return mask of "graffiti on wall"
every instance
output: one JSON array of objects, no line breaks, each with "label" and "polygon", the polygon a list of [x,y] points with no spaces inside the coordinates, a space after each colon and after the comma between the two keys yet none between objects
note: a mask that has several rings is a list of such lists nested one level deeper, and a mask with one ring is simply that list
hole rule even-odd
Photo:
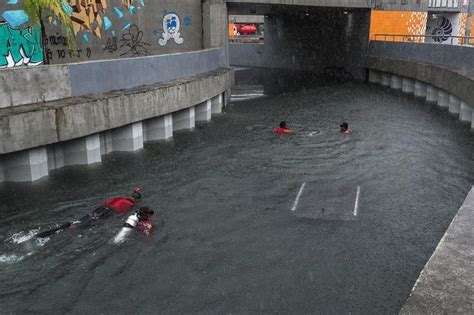
[{"label": "graffiti on wall", "polygon": [[29,27],[21,30],[12,28],[8,23],[0,23],[0,68],[7,68],[24,65],[32,66],[41,64],[43,61],[43,50],[40,43],[41,39],[41,31],[39,26]]},{"label": "graffiti on wall", "polygon": [[[97,38],[102,38],[102,31],[107,31],[114,28],[114,25],[108,15],[113,14],[117,16],[119,20],[123,19],[125,20],[119,27],[121,31],[126,30],[132,25],[126,18],[126,10],[130,16],[134,16],[137,9],[141,9],[145,4],[145,0],[119,0],[123,7],[118,5],[110,6],[107,0],[84,0],[80,1],[76,0],[69,0],[66,4],[71,9],[65,10],[70,13],[70,15],[73,22],[73,30],[76,35],[80,32],[92,32]],[[81,37],[85,42],[89,42],[89,38],[86,33]]]},{"label": "graffiti on wall", "polygon": [[183,43],[184,41],[180,34],[180,20],[178,15],[174,13],[167,13],[163,18],[162,24],[163,28],[163,32],[160,39],[158,41],[160,46],[165,46],[170,39],[173,39],[175,43],[179,45]]},{"label": "graffiti on wall", "polygon": [[146,48],[151,45],[150,44],[143,42],[143,33],[137,25],[131,25],[128,31],[123,33],[121,39],[121,48],[124,48],[124,52],[119,55],[122,56],[128,56],[133,57],[142,56],[146,56],[150,55]]}]

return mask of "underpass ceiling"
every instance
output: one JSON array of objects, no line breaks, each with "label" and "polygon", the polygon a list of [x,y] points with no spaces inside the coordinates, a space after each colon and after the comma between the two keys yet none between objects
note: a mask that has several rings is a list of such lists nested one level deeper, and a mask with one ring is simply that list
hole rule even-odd
[{"label": "underpass ceiling", "polygon": [[324,7],[347,8],[362,8],[379,10],[400,11],[427,11],[428,7],[428,0],[226,0],[229,10],[229,14],[269,14],[274,13],[272,8],[277,7],[281,7],[285,8],[292,7]]}]

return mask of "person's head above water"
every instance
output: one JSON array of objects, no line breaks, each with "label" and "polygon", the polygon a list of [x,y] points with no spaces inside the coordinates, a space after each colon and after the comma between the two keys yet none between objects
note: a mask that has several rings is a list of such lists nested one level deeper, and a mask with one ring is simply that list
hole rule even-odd
[{"label": "person's head above water", "polygon": [[342,132],[344,132],[348,130],[349,128],[348,129],[348,124],[347,122],[343,122],[340,126],[341,133]]},{"label": "person's head above water", "polygon": [[138,200],[142,198],[141,193],[141,188],[137,187],[134,191],[131,196],[134,200]]},{"label": "person's head above water", "polygon": [[280,127],[281,128],[288,129],[287,125],[285,121],[281,121],[279,125]]},{"label": "person's head above water", "polygon": [[150,219],[150,218],[154,213],[154,211],[149,208],[151,207],[145,206],[144,206],[137,210],[137,215],[139,219],[140,220],[142,221]]}]

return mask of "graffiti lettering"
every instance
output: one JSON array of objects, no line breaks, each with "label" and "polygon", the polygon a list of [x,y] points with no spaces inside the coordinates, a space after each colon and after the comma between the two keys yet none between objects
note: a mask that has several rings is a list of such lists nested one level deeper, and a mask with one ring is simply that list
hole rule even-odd
[{"label": "graffiti lettering", "polygon": [[24,29],[23,30],[13,29],[6,23],[0,23],[0,68],[7,68],[24,65],[32,66],[41,64],[43,61],[43,49],[40,44],[41,34],[40,27],[36,26]]},{"label": "graffiti lettering", "polygon": [[132,25],[128,30],[128,32],[124,33],[121,38],[121,44],[120,48],[124,48],[126,50],[119,56],[146,56],[150,55],[146,47],[151,45],[150,44],[142,42],[143,37],[143,33],[137,25]]},{"label": "graffiti lettering", "polygon": [[45,36],[45,41],[46,45],[56,46],[60,45],[61,46],[67,46],[67,39],[66,37],[61,35],[58,33],[56,33],[56,35],[49,36]]},{"label": "graffiti lettering", "polygon": [[[82,55],[83,57],[83,50],[81,49],[57,49],[56,52],[57,58],[62,59],[66,58],[67,56],[70,58],[76,57],[77,58],[81,58]],[[87,48],[85,52],[85,56],[89,59],[91,58],[92,52],[90,48]],[[47,53],[51,55],[52,57],[52,53],[48,48]]]},{"label": "graffiti lettering", "polygon": [[113,37],[109,37],[107,41],[107,43],[104,49],[105,50],[109,52],[111,54],[118,50],[117,42],[117,38],[115,36]]}]

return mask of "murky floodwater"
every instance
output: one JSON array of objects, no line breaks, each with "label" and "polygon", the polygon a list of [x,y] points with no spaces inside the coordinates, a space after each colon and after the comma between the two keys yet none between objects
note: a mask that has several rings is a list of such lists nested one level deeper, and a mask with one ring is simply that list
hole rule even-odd
[{"label": "murky floodwater", "polygon": [[[148,143],[143,151],[135,153],[116,153],[105,156],[102,165],[68,168],[54,172],[48,179],[32,184],[0,184],[0,303],[2,312],[85,313],[106,313],[273,312],[396,313],[404,302],[420,272],[469,191],[474,178],[473,135],[447,112],[380,88],[354,83],[319,85],[306,78],[306,90],[237,102],[207,124],[198,125],[194,131],[177,133],[171,142]],[[115,217],[87,230],[65,231],[43,242],[30,239],[30,235],[51,225],[81,217],[106,198],[130,193],[137,184],[143,188],[144,197],[141,203],[157,210],[158,231],[152,237],[136,234],[120,247],[109,243],[119,230],[124,218]],[[280,86],[296,86],[294,74],[289,85],[281,74],[261,76],[239,72],[237,79],[250,87],[250,94],[283,92]],[[284,119],[297,132],[290,136],[274,136],[270,130]],[[337,126],[346,119],[354,131],[349,137],[341,136]],[[255,78],[270,79],[269,85],[259,86]],[[306,183],[295,209],[291,211],[303,183]],[[360,190],[356,216],[354,212],[357,186]],[[338,214],[326,218],[323,208]],[[245,90],[240,89],[238,99],[244,99]]]}]

